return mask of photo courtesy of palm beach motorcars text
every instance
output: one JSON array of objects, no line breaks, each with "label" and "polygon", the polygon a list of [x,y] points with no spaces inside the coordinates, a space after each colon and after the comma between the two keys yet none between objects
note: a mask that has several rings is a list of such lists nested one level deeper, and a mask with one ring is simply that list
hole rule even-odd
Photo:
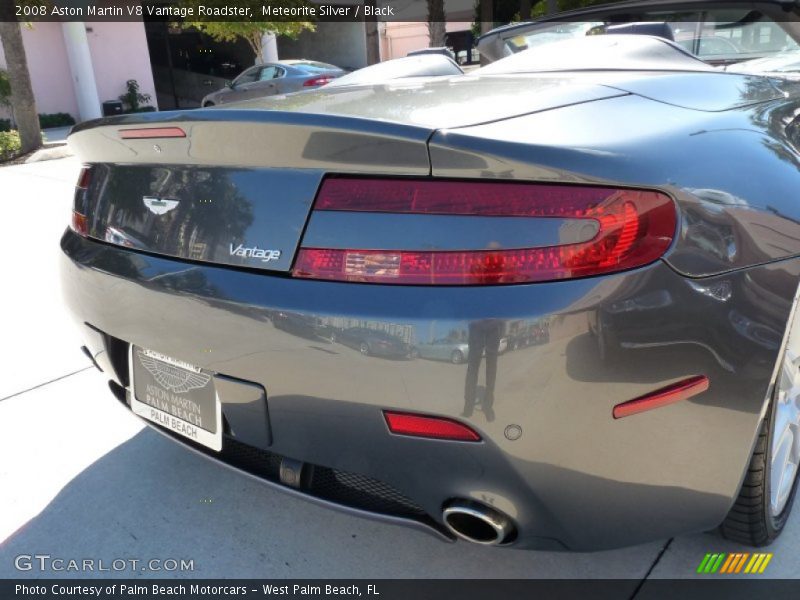
[{"label": "photo courtesy of palm beach motorcars text", "polygon": [[0,297],[0,569],[0,598],[397,598],[578,597],[625,598],[796,598],[800,592],[800,520],[795,504],[800,463],[800,0],[0,0],[0,202],[6,210],[0,250],[4,294]]},{"label": "photo courtesy of palm beach motorcars text", "polygon": [[319,585],[301,583],[285,584],[260,583],[259,589],[242,585],[179,583],[154,583],[146,585],[132,582],[130,583],[111,583],[103,585],[65,583],[44,585],[38,584],[15,584],[14,593],[19,597],[94,597],[98,598],[111,597],[163,597],[168,598],[194,596],[199,597],[240,597],[249,594],[268,596],[356,597],[367,596],[380,596],[375,584],[362,585],[358,584],[339,585],[331,583]]}]

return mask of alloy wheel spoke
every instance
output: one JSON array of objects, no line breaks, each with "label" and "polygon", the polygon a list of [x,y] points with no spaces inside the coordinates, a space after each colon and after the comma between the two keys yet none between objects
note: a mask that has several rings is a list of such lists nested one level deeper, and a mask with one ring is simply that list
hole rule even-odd
[{"label": "alloy wheel spoke", "polygon": [[773,428],[771,453],[770,502],[773,515],[777,516],[784,510],[796,477],[800,463],[800,353],[795,339],[798,332],[792,331],[783,358],[775,398],[775,410],[773,418]]}]

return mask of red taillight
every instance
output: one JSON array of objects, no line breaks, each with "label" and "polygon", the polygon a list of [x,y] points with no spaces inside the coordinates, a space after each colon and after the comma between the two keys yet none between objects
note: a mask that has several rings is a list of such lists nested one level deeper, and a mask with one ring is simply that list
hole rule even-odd
[{"label": "red taillight", "polygon": [[186,134],[184,130],[179,127],[149,127],[147,128],[142,128],[120,129],[119,134],[122,139],[141,139],[164,138],[185,138]]},{"label": "red taillight", "polygon": [[665,194],[654,191],[583,186],[513,183],[454,181],[377,180],[345,178],[334,178],[325,180],[315,203],[315,211],[341,211],[444,215],[456,215],[575,219],[591,220],[597,223],[598,233],[587,242],[518,249],[452,251],[300,248],[293,275],[299,277],[335,280],[402,284],[488,284],[536,282],[590,276],[643,266],[660,258],[671,245],[676,226],[676,214],[672,200]]},{"label": "red taillight", "polygon": [[331,82],[335,78],[331,76],[319,76],[306,80],[303,84],[304,87],[315,87],[325,85]]},{"label": "red taillight", "polygon": [[451,419],[399,412],[384,411],[384,415],[389,430],[394,434],[418,437],[464,441],[480,441],[480,436],[472,429],[466,425]]},{"label": "red taillight", "polygon": [[613,409],[613,419],[618,419],[678,402],[689,398],[706,391],[709,387],[709,379],[702,374],[676,383],[641,397],[616,405]]},{"label": "red taillight", "polygon": [[76,187],[82,190],[87,190],[90,184],[92,172],[90,166],[82,166],[76,185]]},{"label": "red taillight", "polygon": [[73,204],[73,209],[70,224],[71,229],[80,235],[86,237],[88,234],[88,222],[85,214],[86,210],[86,193],[91,183],[92,173],[92,167],[88,165],[84,165],[81,169],[76,184],[75,194]]},{"label": "red taillight", "polygon": [[86,216],[78,212],[73,210],[72,217],[70,225],[71,229],[80,235],[86,237],[88,234],[88,224]]}]

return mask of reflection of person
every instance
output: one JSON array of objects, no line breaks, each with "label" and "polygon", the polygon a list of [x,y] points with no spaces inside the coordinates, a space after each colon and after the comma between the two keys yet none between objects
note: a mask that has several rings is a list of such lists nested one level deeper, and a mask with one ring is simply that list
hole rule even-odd
[{"label": "reflection of person", "polygon": [[[498,355],[501,336],[502,322],[494,318],[470,323],[468,338],[468,363],[465,387],[463,416],[468,417],[472,415],[475,405],[480,401],[481,408],[489,422],[494,420],[493,404],[496,381]],[[485,379],[485,391],[483,398],[479,398],[477,381],[480,368],[481,360],[485,353],[486,358]]]}]

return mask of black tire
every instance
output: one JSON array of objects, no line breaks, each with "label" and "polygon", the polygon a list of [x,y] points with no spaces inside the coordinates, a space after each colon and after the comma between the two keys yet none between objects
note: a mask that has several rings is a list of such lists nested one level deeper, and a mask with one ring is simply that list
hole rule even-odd
[{"label": "black tire", "polygon": [[203,106],[203,108],[206,108],[215,106],[215,103],[213,102],[206,102]]},{"label": "black tire", "polygon": [[360,345],[359,350],[362,355],[369,356],[370,354],[370,349],[369,345],[365,342],[362,342]]},{"label": "black tire", "polygon": [[464,362],[464,357],[463,353],[459,350],[454,350],[451,355],[451,362],[454,364],[460,364]]},{"label": "black tire", "polygon": [[721,535],[726,539],[756,547],[769,545],[779,536],[787,521],[796,495],[798,480],[796,476],[792,490],[783,511],[776,517],[771,514],[770,501],[770,479],[772,438],[774,431],[772,426],[776,403],[772,401],[768,412],[768,416],[762,423],[752,456],[738,497],[720,528]]}]

